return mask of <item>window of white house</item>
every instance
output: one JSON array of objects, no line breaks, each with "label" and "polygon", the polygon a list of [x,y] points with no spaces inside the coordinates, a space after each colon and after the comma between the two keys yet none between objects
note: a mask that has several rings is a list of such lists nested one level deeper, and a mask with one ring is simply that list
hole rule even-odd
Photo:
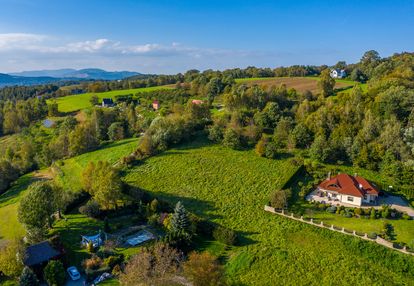
[{"label": "window of white house", "polygon": [[354,200],[354,198],[350,196],[348,196],[347,199],[348,201],[353,202]]}]

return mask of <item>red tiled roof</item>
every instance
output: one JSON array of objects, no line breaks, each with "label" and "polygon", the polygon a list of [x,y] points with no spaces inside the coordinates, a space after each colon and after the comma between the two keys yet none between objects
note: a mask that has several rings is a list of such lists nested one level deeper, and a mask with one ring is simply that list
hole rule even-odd
[{"label": "red tiled roof", "polygon": [[327,179],[320,183],[318,187],[325,190],[338,192],[338,193],[350,195],[358,197],[362,197],[366,194],[378,194],[379,193],[376,187],[372,185],[372,184],[362,177],[358,176],[351,176],[347,174],[340,174],[330,179]]}]

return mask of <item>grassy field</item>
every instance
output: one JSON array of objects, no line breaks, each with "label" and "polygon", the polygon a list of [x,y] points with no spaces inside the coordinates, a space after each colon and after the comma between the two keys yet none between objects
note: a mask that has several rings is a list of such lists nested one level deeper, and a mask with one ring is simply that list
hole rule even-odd
[{"label": "grassy field", "polygon": [[[287,88],[293,88],[302,93],[307,90],[312,91],[310,92],[315,93],[321,92],[317,84],[319,77],[271,77],[269,78],[248,78],[236,79],[236,83],[245,83],[249,85],[257,84],[266,87],[274,86],[278,88],[281,84],[285,84]],[[345,89],[353,86],[358,83],[349,80],[337,79],[335,87],[337,89]]]},{"label": "grassy field", "polygon": [[[138,139],[134,138],[135,139],[128,139],[110,144],[102,149],[75,157],[64,161],[61,176],[58,178],[66,188],[69,188],[77,192],[80,188],[80,175],[84,166],[90,161],[106,160],[114,163],[122,157],[131,153],[136,147]],[[22,197],[29,184],[35,180],[43,178],[42,173],[47,172],[44,170],[38,173],[36,172],[25,175],[19,178],[14,184],[10,190],[0,196],[0,245],[8,240],[25,235],[24,234],[24,230],[17,219],[17,211],[20,198]]]},{"label": "grassy field", "polygon": [[110,98],[115,99],[116,96],[121,95],[135,94],[140,92],[144,92],[163,89],[170,89],[172,86],[154,86],[156,87],[139,88],[135,89],[119,90],[112,91],[99,93],[87,93],[83,94],[66,96],[58,98],[56,100],[58,104],[58,108],[60,112],[72,112],[91,107],[90,99],[91,99],[93,95],[97,95],[100,101],[104,98]]},{"label": "grassy field", "polygon": [[[280,160],[270,160],[257,157],[253,151],[234,151],[218,146],[211,146],[199,141],[166,152],[158,156],[148,159],[145,163],[130,170],[126,177],[128,182],[173,202],[180,201],[192,212],[238,231],[241,239],[238,246],[222,253],[225,257],[227,276],[237,281],[238,285],[342,285],[381,284],[385,285],[414,283],[414,278],[407,273],[407,267],[412,267],[414,259],[374,244],[293,221],[264,212],[263,207],[267,201],[270,192],[284,185],[297,169],[288,159]],[[220,252],[221,247],[217,247],[215,252]],[[214,244],[205,248],[215,248]]]},{"label": "grassy field", "polygon": [[55,179],[66,189],[74,191],[79,191],[81,187],[80,182],[81,173],[90,161],[96,162],[101,160],[102,161],[107,161],[114,164],[118,162],[123,157],[133,152],[137,147],[139,139],[135,138],[127,139],[109,144],[98,150],[80,155],[63,161],[59,167],[58,175]]}]

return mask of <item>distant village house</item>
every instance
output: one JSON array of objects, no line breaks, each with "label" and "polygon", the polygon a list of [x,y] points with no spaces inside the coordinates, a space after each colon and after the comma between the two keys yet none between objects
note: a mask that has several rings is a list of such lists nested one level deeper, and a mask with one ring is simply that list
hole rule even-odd
[{"label": "distant village house", "polygon": [[155,100],[152,102],[152,106],[154,110],[158,110],[160,106],[160,105],[158,100]]},{"label": "distant village house", "polygon": [[204,103],[204,101],[202,100],[194,99],[193,101],[192,99],[192,104],[194,104],[199,105]]},{"label": "distant village house", "polygon": [[340,79],[346,77],[347,74],[346,74],[345,70],[341,69],[342,70],[338,69],[331,69],[330,74],[330,75],[332,78],[336,78]]},{"label": "distant village house", "polygon": [[104,98],[102,101],[102,107],[113,107],[114,105],[114,103],[112,99],[110,98]]}]

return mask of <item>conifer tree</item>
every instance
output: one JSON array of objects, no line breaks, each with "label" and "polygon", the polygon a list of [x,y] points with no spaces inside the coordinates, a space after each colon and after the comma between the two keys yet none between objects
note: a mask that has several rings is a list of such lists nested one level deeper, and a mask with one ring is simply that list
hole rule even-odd
[{"label": "conifer tree", "polygon": [[30,268],[26,267],[25,267],[22,272],[19,281],[19,286],[36,286],[40,285],[38,280],[36,276],[32,270]]},{"label": "conifer tree", "polygon": [[180,201],[176,204],[175,208],[171,221],[171,228],[173,232],[186,233],[188,233],[190,228],[190,221],[186,210],[181,202]]}]

